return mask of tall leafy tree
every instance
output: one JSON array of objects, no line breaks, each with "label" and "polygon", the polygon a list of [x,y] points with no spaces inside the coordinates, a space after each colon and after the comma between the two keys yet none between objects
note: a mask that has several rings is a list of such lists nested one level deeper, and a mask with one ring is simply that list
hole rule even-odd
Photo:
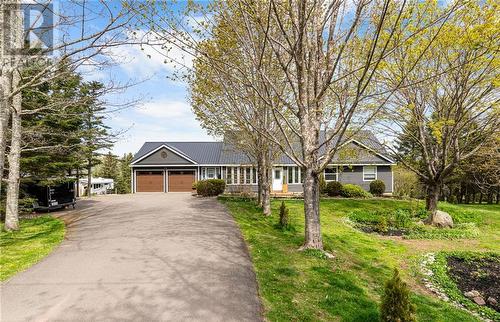
[{"label": "tall leafy tree", "polygon": [[[392,151],[404,165],[417,174],[426,187],[426,207],[430,214],[427,222],[433,224],[436,220],[437,204],[441,188],[451,177],[455,169],[464,161],[474,156],[481,148],[489,137],[499,136],[500,116],[498,106],[499,65],[500,31],[498,27],[498,3],[486,1],[468,1],[443,25],[435,25],[425,31],[422,36],[397,48],[391,58],[384,66],[384,72],[380,76],[380,81],[392,89],[395,81],[403,83],[385,105],[385,117],[382,125],[386,135],[393,135],[403,139],[406,145]],[[425,6],[433,8],[424,12],[424,4],[417,6],[406,21],[411,31],[417,29],[417,21],[434,20],[446,10],[429,1]],[[394,40],[406,34],[395,34]]]}]

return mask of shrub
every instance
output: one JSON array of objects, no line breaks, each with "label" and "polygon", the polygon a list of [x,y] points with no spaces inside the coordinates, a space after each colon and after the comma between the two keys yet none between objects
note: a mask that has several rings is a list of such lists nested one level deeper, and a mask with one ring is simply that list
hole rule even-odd
[{"label": "shrub", "polygon": [[319,189],[321,194],[327,193],[326,192],[326,190],[327,184],[324,178],[324,176],[322,173],[319,177]]},{"label": "shrub", "polygon": [[285,202],[283,200],[280,207],[279,218],[279,224],[280,228],[284,229],[288,229],[290,224],[289,217],[289,210],[286,206]]},{"label": "shrub", "polygon": [[340,193],[341,196],[348,198],[367,198],[372,196],[361,187],[357,185],[351,184],[346,184],[342,186]]},{"label": "shrub", "polygon": [[405,209],[397,209],[393,214],[394,222],[394,226],[398,228],[410,228],[413,223],[412,219],[412,215],[410,211]]},{"label": "shrub", "polygon": [[197,182],[193,182],[192,187],[193,190],[196,190],[197,188]]},{"label": "shrub", "polygon": [[370,193],[374,194],[372,195],[381,196],[385,191],[385,184],[383,181],[379,180],[375,180],[371,182],[369,186],[370,190]]},{"label": "shrub", "polygon": [[339,196],[341,193],[342,188],[342,184],[340,182],[336,181],[330,181],[326,186],[326,194],[327,192],[328,196],[334,197],[332,196]]},{"label": "shrub", "polygon": [[216,196],[223,193],[225,189],[225,181],[220,179],[210,179],[206,180],[202,180],[197,182],[196,185],[197,194],[201,195],[202,196]]},{"label": "shrub", "polygon": [[410,296],[408,287],[400,278],[398,270],[395,268],[393,277],[385,283],[384,293],[382,296],[382,301],[380,309],[381,316],[381,320],[387,322],[401,322],[416,321],[414,316],[415,310],[415,306],[410,301]]},{"label": "shrub", "polygon": [[377,229],[378,231],[384,233],[388,232],[389,229],[387,220],[386,216],[381,216],[378,218]]}]

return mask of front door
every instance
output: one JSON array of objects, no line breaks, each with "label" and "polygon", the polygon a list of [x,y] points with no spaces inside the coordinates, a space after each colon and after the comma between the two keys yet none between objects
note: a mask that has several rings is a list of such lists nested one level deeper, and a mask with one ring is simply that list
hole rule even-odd
[{"label": "front door", "polygon": [[273,171],[273,183],[272,187],[273,191],[282,191],[283,187],[283,169],[281,168],[274,168]]}]

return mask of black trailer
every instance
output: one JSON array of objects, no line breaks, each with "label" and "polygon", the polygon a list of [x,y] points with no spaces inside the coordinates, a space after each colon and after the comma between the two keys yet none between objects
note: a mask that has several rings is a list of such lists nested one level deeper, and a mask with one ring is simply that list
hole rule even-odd
[{"label": "black trailer", "polygon": [[75,181],[67,181],[61,182],[33,181],[23,184],[23,189],[26,194],[35,199],[33,204],[34,210],[43,211],[47,211],[66,207],[70,205],[74,208],[76,203],[75,190]]}]

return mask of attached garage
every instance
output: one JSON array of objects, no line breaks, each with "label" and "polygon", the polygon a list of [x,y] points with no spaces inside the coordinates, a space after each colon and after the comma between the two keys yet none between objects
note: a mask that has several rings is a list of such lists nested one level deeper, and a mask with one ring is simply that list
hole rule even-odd
[{"label": "attached garage", "polygon": [[192,185],[195,180],[195,171],[168,171],[168,192],[188,192],[192,191]]},{"label": "attached garage", "polygon": [[136,174],[136,192],[164,192],[164,178],[163,171],[138,171]]}]

